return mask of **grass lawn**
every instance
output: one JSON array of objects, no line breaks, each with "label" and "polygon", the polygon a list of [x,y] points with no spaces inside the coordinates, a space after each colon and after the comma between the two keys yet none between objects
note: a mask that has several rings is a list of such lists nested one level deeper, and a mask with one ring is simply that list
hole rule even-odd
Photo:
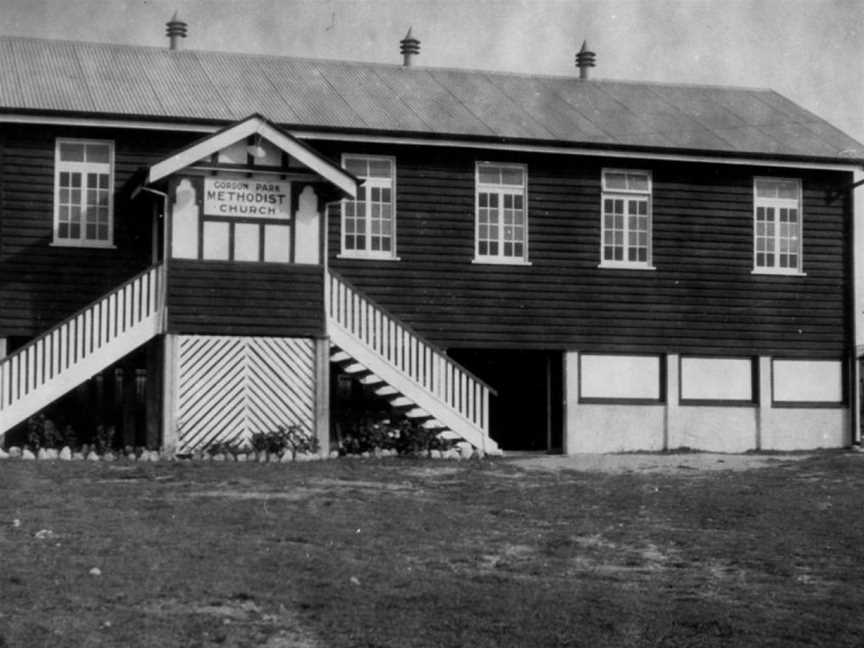
[{"label": "grass lawn", "polygon": [[863,646],[864,637],[864,455],[832,453],[743,472],[609,473],[525,470],[506,461],[344,460],[290,465],[224,464],[195,465],[0,461],[0,647],[115,646],[123,647],[264,646],[268,648],[410,647],[709,646]]}]

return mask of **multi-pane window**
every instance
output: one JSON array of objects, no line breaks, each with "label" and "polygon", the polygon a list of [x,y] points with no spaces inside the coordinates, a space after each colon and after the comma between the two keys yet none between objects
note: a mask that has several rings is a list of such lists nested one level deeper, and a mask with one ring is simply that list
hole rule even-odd
[{"label": "multi-pane window", "polygon": [[342,254],[348,256],[391,258],[395,255],[395,162],[393,158],[375,157],[343,156],[343,167],[349,172],[362,181],[354,200],[347,199],[342,202]]},{"label": "multi-pane window", "polygon": [[527,256],[526,170],[524,166],[478,163],[477,168],[476,243],[476,256],[478,260],[513,262],[525,261]]},{"label": "multi-pane window", "polygon": [[105,247],[113,244],[113,220],[112,216],[113,202],[113,143],[104,141],[58,139],[56,143],[55,164],[55,195],[54,244]]},{"label": "multi-pane window", "polygon": [[607,170],[602,172],[602,218],[601,265],[608,266],[628,266],[651,267],[651,174],[645,171]]},{"label": "multi-pane window", "polygon": [[801,181],[794,179],[768,178],[754,178],[754,263],[755,271],[765,272],[796,273],[801,271]]}]

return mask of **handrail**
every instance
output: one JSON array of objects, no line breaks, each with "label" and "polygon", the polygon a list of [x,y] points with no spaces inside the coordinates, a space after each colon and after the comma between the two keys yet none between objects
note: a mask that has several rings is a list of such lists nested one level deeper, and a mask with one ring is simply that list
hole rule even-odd
[{"label": "handrail", "polygon": [[164,266],[157,264],[139,273],[52,327],[0,361],[0,412],[47,383],[59,377],[65,372],[96,355],[97,351],[110,344],[135,327],[163,310],[165,298]]},{"label": "handrail", "polygon": [[[489,390],[492,395],[498,396],[497,390],[475,374],[450,357],[447,353],[446,349],[435,343],[428,340],[411,325],[395,315],[361,289],[348,282],[340,273],[331,268],[327,268],[328,273],[366,301],[377,310],[386,313],[387,317],[397,323],[413,336],[424,341],[425,345],[444,357],[448,362],[458,368],[473,380]],[[332,286],[330,293],[332,298]]]}]

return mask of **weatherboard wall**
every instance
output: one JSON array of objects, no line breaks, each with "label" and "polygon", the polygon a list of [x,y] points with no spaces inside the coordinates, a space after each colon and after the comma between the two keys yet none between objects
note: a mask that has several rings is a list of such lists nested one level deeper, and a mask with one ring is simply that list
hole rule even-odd
[{"label": "weatherboard wall", "polygon": [[[340,153],[393,155],[396,160],[396,247],[399,260],[340,259],[339,207],[330,207],[329,263],[359,288],[435,342],[447,347],[579,349],[585,351],[716,353],[737,355],[780,354],[821,357],[843,357],[851,338],[847,312],[850,303],[848,206],[846,196],[836,192],[851,180],[847,173],[708,164],[612,160],[560,155],[538,155],[420,147],[349,146],[319,143],[318,148],[336,158]],[[528,165],[529,265],[514,266],[474,263],[475,162],[518,162]],[[653,270],[600,269],[601,171],[603,167],[648,169],[653,176]],[[803,276],[753,275],[753,176],[800,177],[803,187]]]},{"label": "weatherboard wall", "polygon": [[270,263],[203,261],[171,259],[168,264],[167,283],[168,328],[171,333],[205,335],[319,337],[324,336],[324,298],[323,267],[314,265]]},{"label": "weatherboard wall", "polygon": [[[397,262],[339,258],[339,207],[331,206],[328,243],[331,265],[355,285],[435,342],[450,347],[577,349],[602,351],[796,355],[811,357],[841,357],[848,347],[850,293],[847,197],[834,192],[850,182],[850,174],[714,164],[627,162],[565,155],[535,155],[475,150],[311,142],[315,149],[337,161],[342,153],[393,155],[397,164]],[[59,127],[3,126],[0,216],[0,336],[34,336],[148,265],[151,257],[150,198],[129,201],[132,173],[169,155],[199,136],[187,134]],[[110,139],[115,142],[115,249],[52,247],[54,141],[59,136]],[[529,267],[474,264],[474,164],[479,160],[526,163],[528,171]],[[653,254],[656,271],[600,269],[600,172],[604,166],[649,169],[653,176]],[[804,277],[752,275],[752,176],[801,177],[804,191]],[[238,280],[234,270],[220,270],[211,276],[185,268],[172,295],[177,326],[193,326],[205,320],[192,311],[204,306],[199,288],[211,289],[219,279],[258,290],[276,303],[286,295],[305,308],[320,303],[304,291],[293,296],[287,278],[270,285],[255,284],[244,265],[250,284]],[[311,335],[321,331],[323,314],[298,320],[295,330]],[[213,314],[229,305],[216,299]]]},{"label": "weatherboard wall", "polygon": [[[143,197],[131,202],[132,177],[140,168],[158,161],[198,136],[177,133],[165,134],[151,131],[117,130],[39,126],[5,125],[0,128],[2,146],[0,212],[0,319],[0,336],[30,337],[40,333],[132,276],[151,263],[151,220],[152,198]],[[113,140],[114,144],[115,169],[114,178],[114,249],[52,246],[54,207],[54,176],[55,142],[57,137]]]}]

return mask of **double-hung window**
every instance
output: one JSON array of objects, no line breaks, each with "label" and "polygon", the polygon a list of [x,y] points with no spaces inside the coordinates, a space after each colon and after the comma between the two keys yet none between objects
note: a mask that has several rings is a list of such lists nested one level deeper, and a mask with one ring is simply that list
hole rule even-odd
[{"label": "double-hung window", "polygon": [[113,247],[113,143],[109,141],[66,139],[57,139],[55,154],[55,195],[53,244],[88,247]]},{"label": "double-hung window", "polygon": [[528,255],[526,194],[527,176],[526,168],[521,165],[478,163],[476,169],[476,261],[496,263],[526,263]]},{"label": "double-hung window", "polygon": [[652,268],[652,232],[651,203],[652,179],[649,171],[603,169],[602,174],[602,214],[601,267]]},{"label": "double-hung window", "polygon": [[754,273],[795,274],[802,274],[802,252],[801,185],[799,180],[763,177],[756,177],[754,181]]},{"label": "double-hung window", "polygon": [[356,199],[344,199],[342,203],[341,256],[376,258],[396,258],[395,236],[395,159],[391,157],[379,157],[344,155],[342,162],[345,169],[363,182],[358,188]]}]

